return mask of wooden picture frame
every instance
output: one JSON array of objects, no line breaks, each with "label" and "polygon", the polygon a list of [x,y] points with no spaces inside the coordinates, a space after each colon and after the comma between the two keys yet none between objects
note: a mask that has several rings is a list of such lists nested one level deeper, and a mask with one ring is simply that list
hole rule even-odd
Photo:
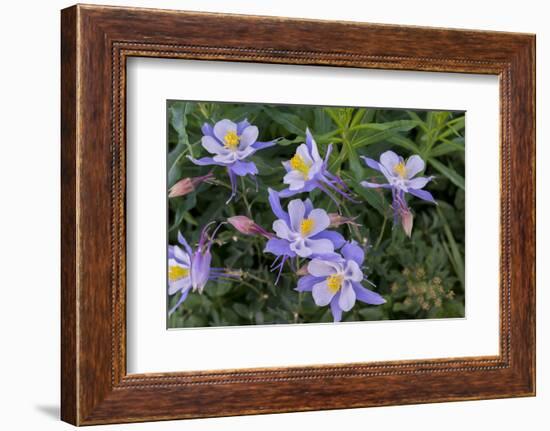
[{"label": "wooden picture frame", "polygon": [[[526,396],[535,395],[535,35],[371,24],[78,5],[62,11],[61,41],[62,59],[62,149],[62,234],[61,417],[66,422],[81,425],[361,407]],[[311,65],[325,65],[361,68],[491,74],[500,77],[501,216],[500,225],[500,354],[496,356],[257,369],[128,375],[126,371],[125,194],[125,134],[126,60],[132,56]]]}]

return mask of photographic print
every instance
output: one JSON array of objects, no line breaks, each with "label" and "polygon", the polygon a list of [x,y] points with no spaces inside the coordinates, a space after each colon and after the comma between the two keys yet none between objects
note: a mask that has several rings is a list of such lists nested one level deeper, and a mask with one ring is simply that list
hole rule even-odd
[{"label": "photographic print", "polygon": [[212,327],[244,325],[292,324],[464,317],[465,285],[465,112],[353,107],[285,105],[168,100],[167,105],[167,181],[168,187],[167,328]]}]

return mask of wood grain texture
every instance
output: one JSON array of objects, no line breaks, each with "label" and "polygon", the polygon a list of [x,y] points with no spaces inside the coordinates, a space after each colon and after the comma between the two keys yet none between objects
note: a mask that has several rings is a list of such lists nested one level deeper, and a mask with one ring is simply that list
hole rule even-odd
[{"label": "wood grain texture", "polygon": [[[535,194],[534,89],[535,39],[533,35],[213,14],[79,5],[62,10],[62,419],[76,425],[373,406],[535,395]],[[501,134],[501,207],[500,354],[495,357],[446,358],[428,360],[301,367],[126,375],[125,327],[125,189],[125,140],[126,58],[136,56],[371,68],[493,74],[500,76]]]}]

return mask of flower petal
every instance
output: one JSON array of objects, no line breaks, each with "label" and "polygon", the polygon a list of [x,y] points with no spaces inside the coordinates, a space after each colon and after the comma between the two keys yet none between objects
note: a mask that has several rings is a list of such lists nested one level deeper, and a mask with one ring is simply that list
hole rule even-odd
[{"label": "flower petal", "polygon": [[347,260],[346,263],[345,271],[345,275],[346,279],[349,279],[355,282],[359,282],[363,280],[364,276],[358,264],[353,260]]},{"label": "flower petal", "polygon": [[220,163],[226,166],[232,164],[236,161],[237,161],[237,154],[234,152],[227,152],[227,153],[215,155],[213,158],[214,162]]},{"label": "flower petal", "polygon": [[256,150],[260,150],[274,146],[278,142],[275,140],[271,141],[263,142],[257,141],[253,144],[252,145]]},{"label": "flower petal", "polygon": [[354,306],[356,299],[356,294],[350,282],[345,280],[340,292],[340,297],[338,301],[338,306],[344,311],[349,311]]},{"label": "flower petal", "polygon": [[340,267],[337,263],[329,261],[318,259],[314,259],[309,262],[307,269],[310,274],[316,277],[326,277],[335,273],[339,271]]},{"label": "flower petal", "polygon": [[229,152],[226,148],[225,148],[214,138],[210,136],[203,136],[201,139],[201,143],[204,149],[205,148],[209,153],[214,154],[225,154]]},{"label": "flower petal", "polygon": [[237,161],[228,169],[231,169],[235,174],[239,176],[252,175],[258,174],[258,171],[256,166],[253,162]]},{"label": "flower petal", "polygon": [[220,162],[216,161],[211,157],[205,157],[200,159],[196,159],[190,156],[187,156],[188,159],[196,165],[202,166],[213,165],[221,166],[225,166],[228,164]]},{"label": "flower petal", "polygon": [[273,238],[267,241],[264,252],[273,254],[277,256],[281,256],[286,255],[284,256],[294,257],[295,253],[290,249],[288,241],[283,239]]},{"label": "flower petal", "polygon": [[278,218],[284,220],[289,226],[290,220],[288,215],[282,208],[280,201],[279,194],[274,190],[268,187],[268,198],[271,208],[273,212]]},{"label": "flower petal", "polygon": [[185,248],[186,252],[190,255],[192,255],[192,250],[185,238],[181,233],[182,232],[178,231],[178,240],[181,245]]},{"label": "flower petal", "polygon": [[342,248],[341,252],[344,258],[348,260],[356,262],[359,266],[363,263],[365,256],[364,250],[354,241],[348,243]]},{"label": "flower petal", "polygon": [[211,261],[212,257],[211,253],[207,251],[206,253],[196,252],[193,257],[191,267],[191,280],[193,289],[202,292],[209,278],[210,274]]},{"label": "flower petal", "polygon": [[177,303],[169,310],[168,314],[169,316],[175,312],[178,307],[184,302],[187,297],[190,290],[188,287],[187,289],[183,290],[181,295]]},{"label": "flower petal", "polygon": [[334,322],[340,322],[342,318],[342,309],[339,307],[338,302],[340,297],[340,293],[338,292],[336,296],[333,299],[330,304],[331,310],[332,315],[333,315]]},{"label": "flower petal", "polygon": [[273,230],[279,238],[285,239],[290,241],[293,235],[293,232],[291,232],[286,222],[280,219],[274,221],[272,226]]},{"label": "flower petal", "polygon": [[413,189],[409,189],[408,192],[413,195],[419,198],[424,200],[435,204],[436,202],[434,198],[430,192],[423,190]]},{"label": "flower petal", "polygon": [[312,210],[314,209],[312,201],[308,198],[304,201],[305,211],[305,217],[308,217]]},{"label": "flower petal", "polygon": [[326,280],[320,282],[313,285],[312,290],[312,294],[314,301],[317,306],[324,306],[328,305],[331,301],[335,294],[328,287]]},{"label": "flower petal", "polygon": [[174,246],[173,248],[173,252],[174,256],[178,262],[179,264],[183,264],[181,266],[189,267],[191,263],[191,260],[189,254],[184,251],[179,247],[178,246]]},{"label": "flower petal", "polygon": [[237,123],[237,134],[240,135],[241,135],[244,130],[251,125],[248,121],[249,120],[245,119]]},{"label": "flower petal", "polygon": [[414,155],[410,157],[409,158],[406,163],[406,168],[407,176],[409,179],[413,177],[424,169],[425,165],[425,163],[422,158],[418,155]]},{"label": "flower petal", "polygon": [[334,252],[334,244],[328,239],[321,239],[315,240],[308,238],[304,240],[306,246],[311,250],[312,254],[319,255],[326,254]]},{"label": "flower petal", "polygon": [[204,123],[201,128],[203,135],[208,136],[213,136],[213,127],[208,123]]},{"label": "flower petal", "polygon": [[224,139],[228,132],[232,131],[236,133],[237,131],[237,125],[233,122],[227,119],[223,119],[214,125],[213,132],[215,136],[220,142],[224,142]]},{"label": "flower petal", "polygon": [[393,173],[394,167],[400,162],[400,158],[397,154],[390,150],[385,152],[381,154],[380,159],[380,163],[385,170],[389,173]]},{"label": "flower petal", "polygon": [[188,277],[182,278],[169,283],[168,293],[170,296],[173,295],[179,291],[191,287],[191,279],[188,275]]},{"label": "flower petal", "polygon": [[303,257],[309,257],[311,256],[313,252],[312,251],[308,246],[303,238],[299,238],[297,239],[296,239],[290,243],[290,249],[295,252],[298,256]]},{"label": "flower petal", "polygon": [[363,156],[360,157],[365,161],[365,162],[368,167],[372,169],[376,170],[380,172],[382,171],[382,168],[378,162],[370,158]]},{"label": "flower petal", "polygon": [[321,158],[318,150],[317,145],[308,127],[306,130],[306,144],[312,157],[313,161],[317,161],[322,159]]},{"label": "flower petal", "polygon": [[374,183],[366,181],[363,181],[360,183],[363,187],[368,188],[388,188],[388,189],[392,187],[391,184],[385,183],[384,184]]},{"label": "flower petal", "polygon": [[238,160],[242,160],[251,155],[256,151],[253,146],[249,146],[243,149],[238,149],[236,152],[236,157]]},{"label": "flower petal", "polygon": [[432,180],[432,178],[430,177],[420,177],[409,180],[406,184],[409,189],[422,189],[426,184]]},{"label": "flower petal", "polygon": [[303,175],[299,171],[291,170],[283,177],[283,183],[289,185],[289,190],[295,191],[295,192],[299,191],[303,188],[305,184],[305,180]]},{"label": "flower petal", "polygon": [[326,153],[325,155],[324,162],[325,166],[327,165],[331,154],[333,149],[333,145],[331,142],[327,147]]},{"label": "flower petal", "polygon": [[317,160],[310,166],[308,174],[308,178],[311,179],[315,178],[319,173],[321,173],[324,167],[324,162],[321,160]]},{"label": "flower petal", "polygon": [[357,300],[368,304],[375,305],[380,305],[385,303],[386,301],[382,296],[364,287],[359,283],[353,283],[353,287],[355,291]]},{"label": "flower petal", "polygon": [[249,126],[245,128],[240,136],[239,150],[242,150],[255,143],[258,137],[259,133],[258,127],[254,126]]},{"label": "flower petal", "polygon": [[297,147],[296,154],[309,166],[311,166],[314,162],[314,161],[311,156],[308,148],[305,144],[301,144]]},{"label": "flower petal", "polygon": [[300,227],[305,215],[305,206],[302,200],[298,199],[293,199],[288,205],[288,212],[290,219],[290,226],[293,232],[300,232]]},{"label": "flower petal", "polygon": [[299,292],[302,292],[311,291],[313,287],[313,285],[322,281],[323,281],[323,278],[311,276],[312,275],[307,275],[302,277],[298,280],[298,284],[295,290]]},{"label": "flower petal", "polygon": [[328,215],[325,210],[318,208],[312,210],[309,214],[308,219],[313,221],[313,225],[311,230],[307,237],[311,237],[327,229],[330,224],[330,219]]},{"label": "flower petal", "polygon": [[343,236],[339,233],[334,231],[323,231],[309,238],[313,240],[322,239],[326,239],[330,240],[333,244],[334,245],[334,249],[338,249],[344,245],[346,241],[345,240]]},{"label": "flower petal", "polygon": [[284,189],[279,192],[278,193],[280,197],[284,198],[291,197],[297,194],[302,192],[302,189],[296,190],[292,190],[289,188],[285,189]]}]

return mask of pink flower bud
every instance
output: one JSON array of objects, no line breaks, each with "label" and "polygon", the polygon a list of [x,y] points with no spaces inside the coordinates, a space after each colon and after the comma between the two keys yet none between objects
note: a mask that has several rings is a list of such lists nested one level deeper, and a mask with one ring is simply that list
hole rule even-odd
[{"label": "pink flower bud", "polygon": [[184,178],[179,181],[170,188],[168,197],[171,198],[177,197],[184,196],[194,191],[201,183],[209,180],[214,177],[212,173],[208,173],[207,175],[198,177]]},{"label": "pink flower bud", "polygon": [[347,217],[337,213],[329,213],[330,227],[338,227],[342,225],[343,224],[348,224],[358,226],[360,225],[354,221],[358,217]]},{"label": "pink flower bud", "polygon": [[249,218],[241,215],[242,216],[234,216],[227,219],[228,222],[237,230],[241,233],[248,235],[259,235],[263,236],[268,239],[272,238],[274,235],[268,232],[262,227],[257,224]]},{"label": "pink flower bud", "polygon": [[413,215],[408,208],[407,208],[399,210],[399,214],[400,216],[403,229],[407,236],[410,238],[411,236],[413,225]]}]

